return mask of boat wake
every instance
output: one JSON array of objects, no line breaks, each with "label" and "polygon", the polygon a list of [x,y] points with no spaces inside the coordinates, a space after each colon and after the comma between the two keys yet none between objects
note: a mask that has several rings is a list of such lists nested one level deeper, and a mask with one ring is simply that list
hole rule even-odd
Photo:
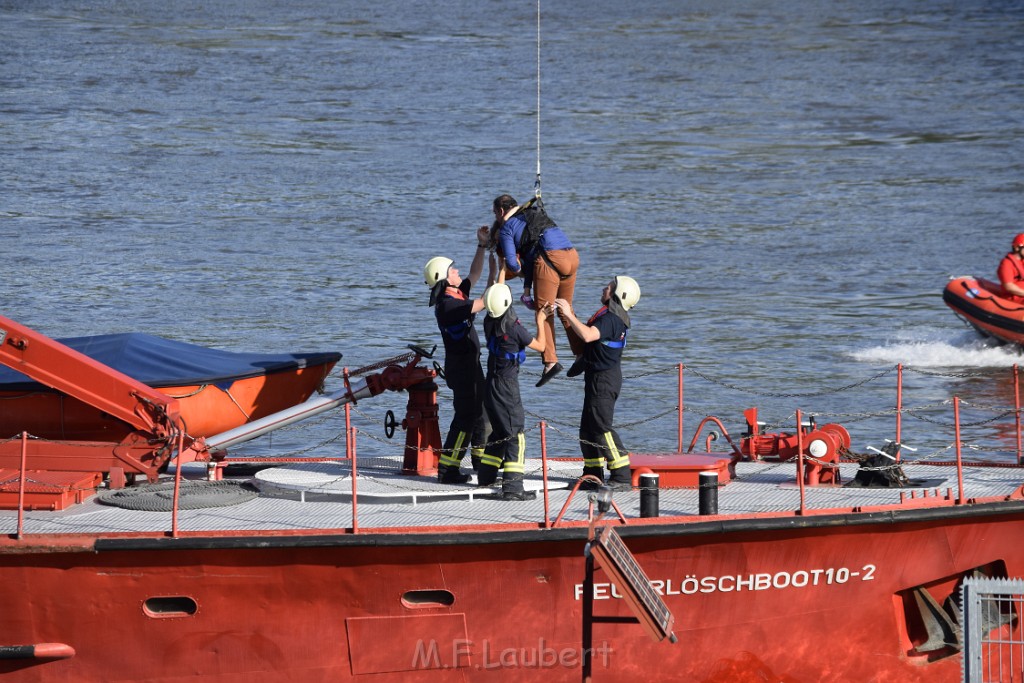
[{"label": "boat wake", "polygon": [[992,368],[1009,367],[1024,362],[1024,357],[1018,347],[1007,344],[1001,345],[992,339],[982,339],[974,331],[966,330],[952,336],[946,331],[937,331],[930,335],[918,332],[886,343],[884,345],[851,352],[851,356],[858,361],[876,364],[892,364],[901,363],[908,366],[925,367],[961,367]]}]

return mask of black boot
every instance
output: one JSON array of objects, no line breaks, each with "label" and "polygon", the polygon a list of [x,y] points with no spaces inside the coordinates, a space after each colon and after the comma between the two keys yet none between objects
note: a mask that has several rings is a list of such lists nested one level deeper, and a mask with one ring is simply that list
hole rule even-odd
[{"label": "black boot", "polygon": [[624,491],[632,489],[631,468],[627,465],[611,471],[607,483],[609,487],[616,491]]},{"label": "black boot", "polygon": [[506,473],[503,478],[501,499],[509,501],[518,501],[531,500],[535,498],[534,492],[526,492],[524,488],[523,477],[521,473],[512,474]]},{"label": "black boot", "polygon": [[469,481],[471,475],[462,473],[459,468],[454,467],[450,467],[443,471],[439,468],[438,475],[439,481],[444,484],[463,484]]},{"label": "black boot", "polygon": [[478,467],[477,471],[478,477],[478,486],[483,487],[489,487],[493,485],[497,478],[498,470],[496,466],[485,464],[481,462]]},{"label": "black boot", "polygon": [[583,481],[580,486],[580,490],[596,490],[600,487],[604,480],[604,472],[603,467],[584,467],[583,472],[583,476],[589,475],[597,478],[601,483],[590,480]]}]

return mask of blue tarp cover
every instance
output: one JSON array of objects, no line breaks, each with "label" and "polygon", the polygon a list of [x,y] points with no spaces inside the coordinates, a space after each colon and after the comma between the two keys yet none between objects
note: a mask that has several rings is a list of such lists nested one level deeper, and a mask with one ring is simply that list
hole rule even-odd
[{"label": "blue tarp cover", "polygon": [[[257,376],[280,370],[313,366],[327,362],[337,362],[341,357],[341,353],[331,352],[284,354],[267,354],[228,352],[162,338],[142,333],[115,334],[59,339],[61,343],[152,387],[214,384],[226,389],[234,380]],[[0,391],[22,391],[45,390],[45,386],[14,370],[0,364]]]}]

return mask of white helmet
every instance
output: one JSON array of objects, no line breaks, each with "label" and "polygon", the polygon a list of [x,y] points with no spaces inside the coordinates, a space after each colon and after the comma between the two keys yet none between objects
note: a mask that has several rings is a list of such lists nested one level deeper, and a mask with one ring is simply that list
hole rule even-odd
[{"label": "white helmet", "polygon": [[616,276],[613,294],[622,306],[624,310],[628,311],[640,300],[641,292],[639,285],[632,277],[626,276]]},{"label": "white helmet", "polygon": [[447,278],[449,268],[454,264],[453,259],[441,256],[431,258],[424,267],[424,276],[425,284],[432,288],[439,282]]},{"label": "white helmet", "polygon": [[488,315],[493,318],[499,318],[509,309],[512,303],[512,292],[508,285],[504,283],[496,283],[488,287],[484,293],[483,298]]}]

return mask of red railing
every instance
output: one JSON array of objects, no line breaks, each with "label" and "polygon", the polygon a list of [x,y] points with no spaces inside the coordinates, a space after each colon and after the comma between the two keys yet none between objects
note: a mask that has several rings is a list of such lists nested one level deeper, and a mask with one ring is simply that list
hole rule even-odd
[{"label": "red railing", "polygon": [[[357,428],[352,425],[350,405],[344,405],[345,453],[343,457],[317,458],[225,458],[221,463],[261,461],[268,463],[293,462],[336,462],[347,461],[351,463],[352,526],[343,531],[359,534],[358,511]],[[546,421],[539,422],[543,492],[544,499],[542,528],[553,528],[559,524],[579,486],[575,487],[557,519],[552,521],[550,515],[547,428]],[[20,540],[25,537],[24,522],[26,486],[28,481],[28,432],[21,432],[21,445],[16,538]],[[962,504],[967,500],[964,491],[960,404],[960,397],[953,397],[953,403],[957,482],[957,494],[955,504]],[[796,432],[798,436],[798,466],[799,506],[795,513],[802,515],[807,514],[804,475],[806,462],[801,427],[802,411],[796,410]],[[1012,367],[1014,392],[1014,414],[1016,438],[1016,465],[1023,465],[1020,394],[1018,365]],[[682,454],[684,439],[684,364],[678,364],[677,451]],[[177,538],[182,534],[178,520],[182,469],[177,466],[175,474],[170,535]],[[903,365],[898,365],[897,370],[895,435],[898,446],[902,433],[903,387]],[[720,428],[733,449],[737,450],[721,421],[717,417],[708,416],[701,421],[694,433],[690,446],[691,451],[703,427],[712,422]],[[184,451],[184,433],[178,436],[178,452]],[[908,499],[902,491],[900,497],[901,502]],[[916,498],[916,493],[912,491],[909,499]],[[626,518],[619,512],[620,519],[624,522]],[[927,497],[928,493],[924,492],[921,497]]]}]

